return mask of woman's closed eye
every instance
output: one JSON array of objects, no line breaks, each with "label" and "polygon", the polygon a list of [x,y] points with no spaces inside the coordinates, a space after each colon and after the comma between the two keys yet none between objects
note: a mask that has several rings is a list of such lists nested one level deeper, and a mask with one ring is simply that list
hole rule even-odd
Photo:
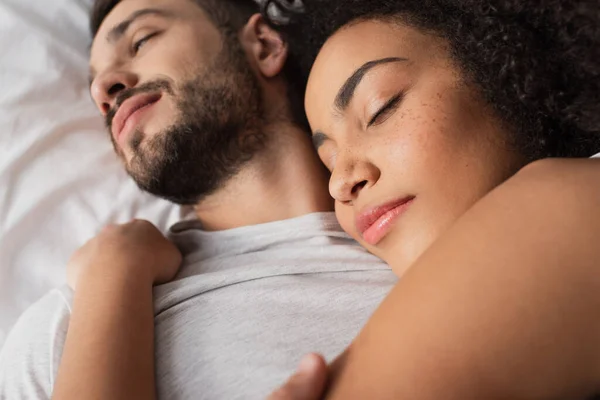
[{"label": "woman's closed eye", "polygon": [[402,101],[404,97],[404,93],[399,93],[386,102],[371,118],[368,123],[366,127],[370,127],[378,125],[386,121],[393,113],[398,107]]}]

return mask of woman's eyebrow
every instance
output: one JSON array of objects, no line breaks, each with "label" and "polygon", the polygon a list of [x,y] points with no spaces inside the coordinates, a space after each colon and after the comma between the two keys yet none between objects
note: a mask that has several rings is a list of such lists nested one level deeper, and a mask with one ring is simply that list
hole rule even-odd
[{"label": "woman's eyebrow", "polygon": [[339,112],[344,112],[352,100],[356,90],[362,81],[365,75],[372,69],[377,66],[389,63],[398,62],[405,62],[409,61],[408,59],[396,57],[391,57],[367,62],[355,71],[345,82],[340,89],[334,101],[335,107]]},{"label": "woman's eyebrow", "polygon": [[320,131],[315,131],[313,135],[312,136],[312,140],[314,148],[317,150],[328,140],[330,140],[330,138],[322,132]]}]

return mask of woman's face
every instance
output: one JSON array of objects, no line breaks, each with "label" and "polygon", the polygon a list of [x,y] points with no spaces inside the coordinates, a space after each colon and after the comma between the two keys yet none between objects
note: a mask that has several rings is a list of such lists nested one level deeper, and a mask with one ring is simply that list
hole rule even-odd
[{"label": "woman's face", "polygon": [[344,229],[371,251],[386,260],[399,275],[450,225],[479,199],[514,173],[524,164],[524,159],[508,145],[508,136],[476,91],[463,82],[459,69],[454,65],[444,41],[404,25],[378,21],[366,21],[348,25],[330,38],[321,51],[312,70],[307,89],[306,109],[320,157],[332,173],[329,190],[336,201],[336,214]]}]

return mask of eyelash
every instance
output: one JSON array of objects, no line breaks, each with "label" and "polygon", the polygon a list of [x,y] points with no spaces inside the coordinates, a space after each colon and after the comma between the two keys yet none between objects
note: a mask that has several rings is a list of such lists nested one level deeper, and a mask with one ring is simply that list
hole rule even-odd
[{"label": "eyelash", "polygon": [[387,115],[396,109],[399,105],[403,99],[404,95],[405,94],[401,93],[392,98],[383,106],[378,110],[368,123],[367,127],[371,127],[385,122],[385,119],[381,120],[382,117]]},{"label": "eyelash", "polygon": [[158,34],[159,33],[155,32],[145,36],[141,39],[135,42],[132,47],[132,51],[134,55],[138,53],[141,47],[149,40]]}]

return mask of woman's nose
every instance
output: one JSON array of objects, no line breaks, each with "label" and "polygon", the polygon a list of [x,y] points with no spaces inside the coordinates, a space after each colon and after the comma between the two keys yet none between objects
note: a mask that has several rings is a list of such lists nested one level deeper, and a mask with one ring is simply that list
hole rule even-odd
[{"label": "woman's nose", "polygon": [[330,180],[330,193],[335,200],[346,204],[351,203],[357,199],[361,191],[374,185],[380,177],[380,170],[372,163],[364,158],[358,159],[349,155],[340,157],[339,154]]}]

